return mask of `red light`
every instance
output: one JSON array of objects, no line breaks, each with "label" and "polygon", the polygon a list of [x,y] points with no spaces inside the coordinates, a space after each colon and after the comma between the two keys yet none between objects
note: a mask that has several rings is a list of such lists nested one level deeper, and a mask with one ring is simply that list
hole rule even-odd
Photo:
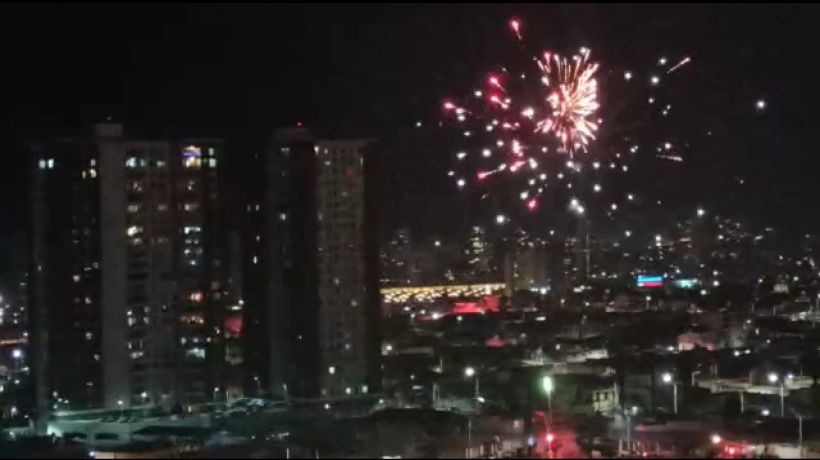
[{"label": "red light", "polygon": [[551,444],[553,443],[555,439],[555,435],[552,433],[547,433],[545,437],[547,444]]},{"label": "red light", "polygon": [[735,455],[736,449],[733,447],[729,447],[727,450],[728,454],[731,455]]},{"label": "red light", "polygon": [[521,25],[520,21],[516,19],[512,19],[510,22],[510,26],[519,40],[521,39],[520,31],[520,27]]},{"label": "red light", "polygon": [[499,88],[501,88],[500,82],[496,76],[490,76],[488,80],[489,84]]},{"label": "red light", "polygon": [[527,206],[530,211],[534,211],[536,209],[537,205],[537,202],[534,198],[527,203]]},{"label": "red light", "polygon": [[444,109],[447,110],[453,110],[455,109],[455,105],[451,102],[447,101],[443,104]]}]

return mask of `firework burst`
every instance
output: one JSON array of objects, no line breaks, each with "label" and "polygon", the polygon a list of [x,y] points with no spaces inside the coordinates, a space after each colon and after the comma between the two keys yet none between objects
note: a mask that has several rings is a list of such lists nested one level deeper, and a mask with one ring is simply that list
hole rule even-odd
[{"label": "firework burst", "polygon": [[[457,167],[449,172],[459,190],[480,189],[482,199],[507,191],[528,212],[538,211],[545,200],[578,216],[601,212],[611,217],[636,200],[633,192],[609,187],[609,176],[626,174],[640,147],[633,127],[646,125],[637,116],[608,125],[604,134],[598,80],[601,70],[588,48],[581,48],[577,53],[567,56],[552,52],[531,53],[526,51],[521,20],[514,19],[508,24],[524,56],[511,64],[501,66],[485,77],[484,83],[467,97],[447,99],[443,104],[445,128],[453,128],[461,139],[455,156]],[[624,105],[624,99],[640,100],[640,112],[665,117],[671,112],[671,104],[661,104],[658,90],[662,83],[660,77],[649,71],[644,85],[637,78],[642,72],[624,71],[616,74],[618,84],[645,89],[638,98],[618,98],[617,105]],[[686,57],[670,66],[664,57],[656,63],[667,75],[690,63],[691,59]],[[658,156],[669,161],[683,161],[678,150],[663,144]]]}]

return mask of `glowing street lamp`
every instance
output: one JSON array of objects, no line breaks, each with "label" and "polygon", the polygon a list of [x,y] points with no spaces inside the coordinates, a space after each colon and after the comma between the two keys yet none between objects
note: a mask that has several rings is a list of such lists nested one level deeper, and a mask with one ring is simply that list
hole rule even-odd
[{"label": "glowing street lamp", "polygon": [[667,371],[666,373],[662,374],[662,379],[663,383],[673,385],[673,410],[674,414],[678,414],[678,398],[677,383],[674,379],[673,375]]},{"label": "glowing street lamp", "polygon": [[478,400],[480,397],[479,377],[477,372],[474,367],[469,366],[464,369],[464,374],[466,378],[470,378],[474,379],[474,397]]},{"label": "glowing street lamp", "polygon": [[780,381],[779,389],[780,403],[780,413],[781,417],[785,417],[785,381],[781,381],[777,373],[771,372],[773,373],[769,373],[767,377],[770,384],[774,385]]},{"label": "glowing street lamp", "polygon": [[775,383],[779,380],[779,376],[775,373],[769,373],[767,377],[770,384],[774,384]]},{"label": "glowing street lamp", "polygon": [[541,385],[543,392],[549,396],[551,396],[554,389],[554,382],[551,376],[548,375],[541,378]]}]

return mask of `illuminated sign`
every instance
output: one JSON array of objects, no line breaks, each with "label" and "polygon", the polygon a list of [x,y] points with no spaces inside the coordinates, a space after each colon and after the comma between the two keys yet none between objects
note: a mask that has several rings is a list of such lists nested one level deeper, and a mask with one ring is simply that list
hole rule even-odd
[{"label": "illuminated sign", "polygon": [[638,288],[644,288],[663,287],[663,276],[653,275],[638,275],[636,282]]},{"label": "illuminated sign", "polygon": [[673,281],[672,283],[676,288],[683,289],[695,289],[698,284],[699,284],[699,280],[695,278],[684,278],[678,279]]}]

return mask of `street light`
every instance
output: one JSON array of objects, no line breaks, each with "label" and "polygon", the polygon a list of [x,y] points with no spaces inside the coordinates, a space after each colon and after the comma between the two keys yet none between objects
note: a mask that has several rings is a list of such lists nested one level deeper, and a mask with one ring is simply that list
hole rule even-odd
[{"label": "street light", "polygon": [[[780,381],[779,389],[780,401],[780,416],[783,417],[785,416],[785,381]],[[773,385],[780,380],[777,374],[772,372],[768,374],[768,379],[769,383]]]},{"label": "street light", "polygon": [[117,401],[117,405],[120,407],[121,413],[121,418],[124,418],[124,401],[121,399]]},{"label": "street light", "polygon": [[479,383],[479,377],[475,368],[469,366],[465,368],[464,373],[465,377],[474,379],[474,396],[477,400],[480,396]]},{"label": "street light", "polygon": [[662,375],[662,379],[663,383],[668,384],[673,384],[673,410],[674,414],[678,414],[678,398],[677,383],[674,379],[672,373],[667,372]]},{"label": "street light", "polygon": [[722,441],[722,439],[720,435],[715,433],[716,434],[712,434],[710,439],[712,444],[715,445],[717,445],[721,443]]},{"label": "street light", "polygon": [[544,392],[549,396],[550,396],[554,389],[554,382],[551,376],[548,375],[541,378],[541,385]]}]

